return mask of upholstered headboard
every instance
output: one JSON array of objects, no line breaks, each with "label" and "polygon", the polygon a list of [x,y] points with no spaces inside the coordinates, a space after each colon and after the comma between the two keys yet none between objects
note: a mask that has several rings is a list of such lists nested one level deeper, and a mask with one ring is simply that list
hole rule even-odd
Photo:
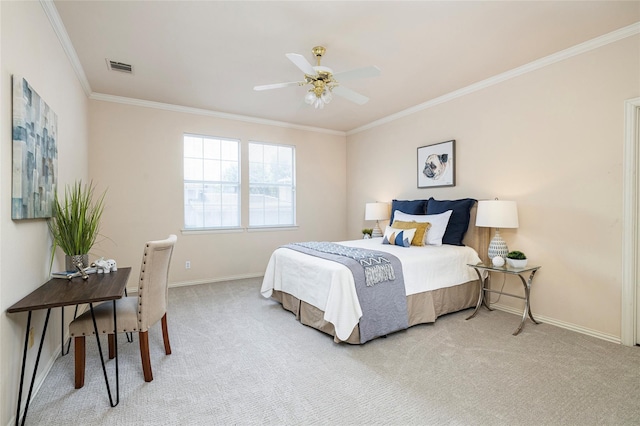
[{"label": "upholstered headboard", "polygon": [[490,228],[482,227],[476,227],[475,225],[477,209],[477,203],[470,209],[470,220],[468,229],[463,240],[464,244],[475,249],[479,256],[486,265],[489,262],[487,250],[488,249],[490,233]]}]

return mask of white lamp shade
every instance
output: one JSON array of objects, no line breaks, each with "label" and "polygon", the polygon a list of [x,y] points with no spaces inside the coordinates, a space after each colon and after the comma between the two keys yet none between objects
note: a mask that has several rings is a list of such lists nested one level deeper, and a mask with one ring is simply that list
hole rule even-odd
[{"label": "white lamp shade", "polygon": [[495,200],[485,200],[478,202],[476,217],[476,226],[481,227],[504,228],[519,228],[518,218],[517,205],[515,201]]},{"label": "white lamp shade", "polygon": [[386,220],[390,218],[389,205],[386,203],[379,203],[367,203],[365,207],[365,220]]}]

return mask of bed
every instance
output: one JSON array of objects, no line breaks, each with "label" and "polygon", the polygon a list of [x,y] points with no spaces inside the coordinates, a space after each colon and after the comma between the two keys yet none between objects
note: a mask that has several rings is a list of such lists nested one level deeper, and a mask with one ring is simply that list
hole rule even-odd
[{"label": "bed", "polygon": [[[427,245],[422,247],[382,244],[382,238],[363,239],[339,242],[340,245],[357,249],[374,250],[394,256],[400,259],[406,297],[407,327],[424,323],[434,323],[439,316],[475,306],[478,299],[478,286],[476,273],[466,264],[480,262],[480,248],[488,245],[488,233],[486,228],[475,228],[475,200],[468,199],[439,201],[432,198],[428,200],[396,201],[392,203],[392,222],[396,214],[396,224],[403,223],[397,219],[403,212],[410,211],[411,215],[426,215],[430,201],[436,206],[431,210],[452,211],[451,221],[444,225],[448,232],[454,228],[454,215],[459,226],[457,244]],[[266,269],[261,290],[262,296],[278,301],[283,308],[293,313],[301,323],[333,336],[335,342],[361,344],[371,339],[361,340],[360,323],[363,313],[354,284],[354,274],[342,264],[281,246],[273,252]]]}]

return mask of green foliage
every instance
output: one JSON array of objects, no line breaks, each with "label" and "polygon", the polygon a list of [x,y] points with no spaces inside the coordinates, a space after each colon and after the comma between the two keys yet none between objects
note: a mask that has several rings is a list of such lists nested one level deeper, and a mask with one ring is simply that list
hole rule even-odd
[{"label": "green foliage", "polygon": [[93,203],[94,188],[93,183],[83,186],[81,181],[77,181],[73,186],[67,186],[62,204],[57,194],[54,201],[52,218],[47,223],[53,239],[52,260],[56,248],[60,247],[66,255],[78,255],[87,254],[94,244],[99,233],[100,220],[103,212],[105,192]]},{"label": "green foliage", "polygon": [[369,228],[364,228],[363,230],[362,228],[362,233],[365,234],[367,234],[371,236],[373,231],[373,229]]},{"label": "green foliage", "polygon": [[523,252],[519,251],[512,251],[507,254],[507,258],[521,260],[527,259],[526,255]]}]

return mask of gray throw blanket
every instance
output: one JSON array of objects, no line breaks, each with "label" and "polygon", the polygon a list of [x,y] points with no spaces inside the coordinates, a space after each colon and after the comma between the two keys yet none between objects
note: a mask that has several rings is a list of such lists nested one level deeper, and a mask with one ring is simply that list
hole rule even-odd
[{"label": "gray throw blanket", "polygon": [[[285,245],[284,247],[345,265],[353,275],[356,291],[363,314],[359,321],[360,335],[360,343],[364,343],[377,337],[408,328],[408,314],[402,266],[398,258],[388,253],[348,247],[333,243],[313,243],[297,243]],[[379,264],[390,266],[381,268],[386,272],[376,272],[372,274],[372,284],[367,285],[366,269],[373,268]],[[387,279],[382,279],[383,275],[387,275]]]},{"label": "gray throw blanket", "polygon": [[394,269],[390,261],[385,257],[386,253],[346,246],[329,242],[305,242],[301,243],[293,243],[293,244],[324,253],[344,256],[352,259],[358,262],[364,268],[365,278],[365,282],[367,286],[372,286],[378,283],[395,279]]}]

